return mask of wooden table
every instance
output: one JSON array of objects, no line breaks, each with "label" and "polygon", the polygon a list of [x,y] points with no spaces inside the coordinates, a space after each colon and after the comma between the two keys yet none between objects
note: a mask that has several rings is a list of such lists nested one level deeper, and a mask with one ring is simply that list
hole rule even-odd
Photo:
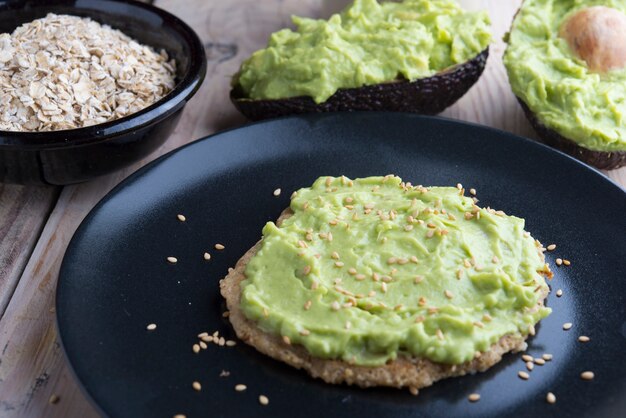
[{"label": "wooden table", "polygon": [[[244,58],[262,46],[270,33],[290,24],[290,15],[325,16],[336,0],[234,0],[228,1],[206,0],[156,0],[157,5],[179,16],[193,27],[204,41],[208,58],[208,73],[204,85],[187,107],[178,127],[167,143],[145,160],[121,172],[80,185],[64,187],[41,187],[0,185],[0,417],[89,417],[98,415],[81,392],[69,369],[59,344],[55,322],[54,301],[58,270],[68,243],[78,225],[100,198],[125,177],[150,160],[188,142],[216,131],[242,124],[244,120],[228,101],[229,79]],[[484,75],[469,93],[442,115],[491,126],[530,137],[536,137],[511,93],[501,58],[504,48],[501,41],[521,0],[460,0],[468,9],[487,8],[492,18],[496,40]],[[606,174],[622,186],[626,186],[626,167]],[[58,396],[58,403],[49,401],[53,395]]]}]

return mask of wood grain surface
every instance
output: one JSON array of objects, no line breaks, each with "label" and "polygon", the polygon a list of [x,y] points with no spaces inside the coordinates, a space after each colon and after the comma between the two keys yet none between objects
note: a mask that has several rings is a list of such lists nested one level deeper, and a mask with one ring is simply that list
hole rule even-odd
[{"label": "wood grain surface", "polygon": [[[126,176],[150,160],[190,141],[216,131],[240,125],[245,122],[228,101],[229,80],[245,57],[264,45],[270,33],[290,24],[290,15],[324,16],[338,7],[340,0],[185,0],[156,0],[157,5],[179,16],[193,27],[204,41],[208,60],[208,71],[205,83],[186,109],[178,127],[167,143],[145,160],[124,171],[84,184],[61,189],[18,186],[0,186],[0,417],[92,417],[98,414],[81,392],[66,363],[58,341],[53,307],[58,270],[68,242],[81,221],[102,196]],[[442,115],[492,126],[534,138],[534,134],[510,91],[501,58],[504,48],[502,39],[521,0],[460,0],[463,5],[471,9],[488,8],[493,22],[495,42],[485,74],[469,93]],[[609,177],[626,187],[626,168],[608,173]],[[49,402],[51,395],[58,395],[58,403]]]}]

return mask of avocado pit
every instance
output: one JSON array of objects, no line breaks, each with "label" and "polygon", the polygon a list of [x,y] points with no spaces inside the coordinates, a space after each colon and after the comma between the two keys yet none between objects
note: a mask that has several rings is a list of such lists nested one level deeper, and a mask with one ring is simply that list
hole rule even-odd
[{"label": "avocado pit", "polygon": [[612,70],[622,69],[626,67],[626,15],[615,9],[603,6],[595,6],[580,10],[567,19],[560,28],[559,36],[565,40],[576,55],[587,63],[591,71],[602,74],[606,73]]}]

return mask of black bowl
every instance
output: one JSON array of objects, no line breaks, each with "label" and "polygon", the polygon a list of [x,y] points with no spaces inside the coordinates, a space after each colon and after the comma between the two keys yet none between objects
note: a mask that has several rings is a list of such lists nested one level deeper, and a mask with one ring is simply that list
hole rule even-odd
[{"label": "black bowl", "polygon": [[0,181],[9,183],[62,185],[82,182],[120,169],[146,156],[160,146],[168,137],[175,127],[186,103],[196,92],[204,79],[206,71],[206,59],[203,45],[195,32],[185,23],[171,14],[150,5],[129,0],[48,0],[44,2],[33,0],[0,0],[0,32],[12,32],[17,26],[45,16],[49,13],[68,14],[86,17],[120,30],[135,39],[158,50],[165,49],[177,63],[176,86],[169,94],[150,106],[136,113],[113,121],[84,128],[45,132],[16,132],[0,131]]}]

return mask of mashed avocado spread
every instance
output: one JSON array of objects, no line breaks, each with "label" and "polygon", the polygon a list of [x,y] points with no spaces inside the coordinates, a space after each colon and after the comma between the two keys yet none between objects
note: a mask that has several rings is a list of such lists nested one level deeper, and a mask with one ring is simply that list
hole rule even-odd
[{"label": "mashed avocado spread", "polygon": [[549,314],[550,309],[537,305],[547,288],[543,275],[551,274],[543,259],[540,244],[524,231],[524,220],[487,208],[480,208],[457,188],[412,186],[393,176],[356,179],[321,177],[311,187],[298,190],[291,199],[292,215],[278,226],[269,221],[264,228],[262,246],[248,263],[242,284],[241,307],[245,315],[266,332],[287,337],[292,344],[302,344],[314,357],[338,359],[361,365],[380,365],[402,354],[424,357],[436,362],[458,364],[471,360],[477,352],[485,352],[505,334],[528,334],[533,325]]},{"label": "mashed avocado spread", "polygon": [[592,72],[585,61],[576,56],[566,41],[559,35],[560,29],[567,19],[583,9],[595,6],[605,6],[626,13],[626,3],[622,0],[525,0],[509,35],[509,44],[504,58],[513,92],[522,99],[543,124],[583,147],[597,152],[626,151],[626,69],[618,69],[602,74]]},{"label": "mashed avocado spread", "polygon": [[399,3],[391,2],[379,3],[375,0],[355,0],[353,4],[341,13],[332,15],[328,21],[298,17],[292,17],[297,30],[283,29],[271,35],[267,48],[258,51],[242,64],[240,71],[233,79],[233,84],[241,87],[250,99],[277,99],[300,96],[310,96],[318,103],[324,102],[340,88],[354,88],[402,79],[413,80],[427,77],[455,65],[468,61],[488,47],[491,37],[487,12],[473,13],[466,12],[453,0],[405,0]]}]

